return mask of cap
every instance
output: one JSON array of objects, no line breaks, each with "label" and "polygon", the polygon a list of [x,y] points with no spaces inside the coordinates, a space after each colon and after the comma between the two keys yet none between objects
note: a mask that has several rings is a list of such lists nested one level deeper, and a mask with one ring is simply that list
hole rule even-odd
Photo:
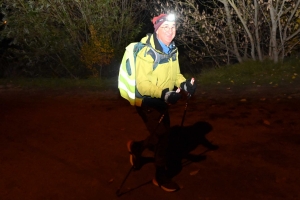
[{"label": "cap", "polygon": [[175,15],[173,14],[160,14],[160,15],[153,18],[152,21],[152,22],[154,26],[154,31],[158,31],[156,30],[166,21],[175,21]]}]

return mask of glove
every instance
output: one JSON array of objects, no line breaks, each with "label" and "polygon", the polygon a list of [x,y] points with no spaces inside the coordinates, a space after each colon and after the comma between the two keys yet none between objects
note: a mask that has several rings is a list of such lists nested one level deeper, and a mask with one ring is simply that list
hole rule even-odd
[{"label": "glove", "polygon": [[191,95],[193,95],[195,92],[196,88],[196,84],[194,81],[192,85],[191,80],[190,78],[188,81],[187,79],[187,81],[180,84],[180,87],[186,91]]},{"label": "glove", "polygon": [[174,92],[176,91],[169,91],[169,89],[167,88],[163,90],[162,93],[161,98],[167,103],[174,104],[181,98],[181,94],[179,93]]}]

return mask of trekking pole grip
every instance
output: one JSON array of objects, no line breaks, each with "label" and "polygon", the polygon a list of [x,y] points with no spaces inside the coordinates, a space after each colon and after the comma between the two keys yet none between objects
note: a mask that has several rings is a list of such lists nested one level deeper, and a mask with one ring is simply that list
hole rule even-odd
[{"label": "trekking pole grip", "polygon": [[[192,77],[190,82],[193,86],[194,85],[195,79],[193,78]],[[187,96],[188,96],[189,99],[192,95],[190,93],[189,92]]]}]

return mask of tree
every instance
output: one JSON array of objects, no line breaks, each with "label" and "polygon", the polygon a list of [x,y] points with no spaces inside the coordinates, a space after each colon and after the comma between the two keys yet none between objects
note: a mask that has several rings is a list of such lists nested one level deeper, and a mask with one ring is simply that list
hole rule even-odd
[{"label": "tree", "polygon": [[83,75],[88,67],[83,65],[89,62],[81,62],[83,45],[92,44],[96,41],[92,37],[90,27],[94,27],[95,35],[106,40],[102,47],[108,47],[110,52],[113,47],[116,54],[119,49],[123,52],[126,45],[130,41],[139,33],[141,26],[142,14],[138,2],[131,0],[76,0],[72,1],[68,0],[28,0],[24,1],[14,0],[1,0],[0,5],[1,11],[4,15],[7,22],[5,29],[0,32],[1,38],[13,38],[12,44],[19,48],[11,48],[6,53],[11,55],[11,58],[18,62],[17,68],[27,75],[36,76],[36,75],[49,76],[70,76],[75,78]]},{"label": "tree", "polygon": [[[92,71],[94,77],[101,76],[102,67],[105,65],[108,65],[113,57],[113,49],[110,44],[109,39],[104,35],[100,36],[100,37],[97,35],[95,30],[93,26],[90,26],[89,29],[91,34],[91,38],[88,43],[84,43],[82,46],[81,51],[81,59],[82,61],[89,70]],[[101,67],[98,71],[97,67]]]},{"label": "tree", "polygon": [[195,61],[199,61],[209,59],[214,61],[217,66],[234,62],[242,62],[248,59],[264,61],[265,57],[272,60],[276,63],[281,60],[293,51],[299,47],[299,39],[300,28],[299,24],[300,18],[300,0],[213,0],[204,4],[196,0],[183,0],[179,1],[171,0],[158,5],[152,4],[154,15],[163,12],[175,12],[178,16],[180,25],[178,31],[177,40],[189,50],[189,56]]}]

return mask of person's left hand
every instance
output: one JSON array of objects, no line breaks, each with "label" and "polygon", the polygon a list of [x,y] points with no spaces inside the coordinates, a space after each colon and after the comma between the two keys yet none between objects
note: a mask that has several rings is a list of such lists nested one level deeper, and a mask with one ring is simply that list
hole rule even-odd
[{"label": "person's left hand", "polygon": [[187,81],[180,84],[181,88],[188,92],[191,96],[192,95],[195,93],[196,89],[196,87],[197,87],[195,82],[193,81],[195,80],[190,79],[189,80],[185,80]]}]

